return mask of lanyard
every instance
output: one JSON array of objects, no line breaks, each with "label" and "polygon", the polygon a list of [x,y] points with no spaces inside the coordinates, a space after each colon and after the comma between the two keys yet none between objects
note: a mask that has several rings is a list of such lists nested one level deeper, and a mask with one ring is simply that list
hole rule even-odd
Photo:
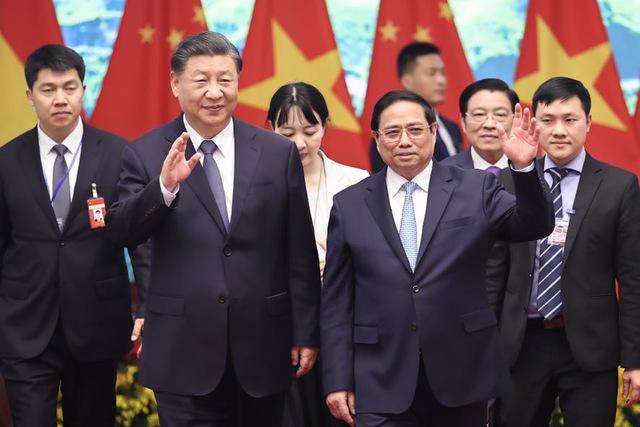
[{"label": "lanyard", "polygon": [[[67,178],[76,161],[78,155],[81,150],[82,144],[82,139],[77,149],[72,158],[72,160],[64,175],[56,185],[54,189],[53,188],[53,193],[51,197],[52,204],[60,190],[62,185]],[[43,173],[47,190],[49,187],[47,180],[47,173]]]}]

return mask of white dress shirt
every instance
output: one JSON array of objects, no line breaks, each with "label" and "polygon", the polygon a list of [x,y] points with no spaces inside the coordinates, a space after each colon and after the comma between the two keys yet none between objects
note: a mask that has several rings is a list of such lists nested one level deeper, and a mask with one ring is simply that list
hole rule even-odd
[{"label": "white dress shirt", "polygon": [[[75,183],[76,183],[81,153],[81,144],[83,133],[83,125],[82,120],[78,119],[78,123],[73,130],[61,143],[67,147],[67,151],[64,155],[65,161],[69,170],[68,176],[70,192],[70,199],[73,199]],[[58,144],[52,140],[41,128],[39,123],[37,127],[39,149],[42,168],[50,198],[51,199],[55,186],[59,183],[53,183],[53,172],[55,160],[57,156],[56,152],[51,150]],[[72,164],[74,156],[76,156],[75,162]]]},{"label": "white dress shirt", "polygon": [[471,154],[472,160],[475,170],[476,169],[484,170],[491,166],[495,166],[501,169],[505,169],[509,166],[507,157],[504,153],[501,158],[494,164],[489,163],[483,158],[477,152],[473,146],[470,150]]},{"label": "white dress shirt", "polygon": [[452,138],[448,130],[441,119],[439,115],[436,114],[436,121],[438,125],[438,129],[437,131],[442,139],[448,152],[450,157],[458,153]]},{"label": "white dress shirt", "polygon": [[[231,119],[228,125],[212,139],[218,148],[213,154],[213,158],[220,172],[222,182],[225,195],[225,202],[229,221],[231,222],[234,179],[235,157],[235,143],[233,119]],[[185,127],[195,151],[198,152],[200,145],[206,138],[202,137],[188,122],[186,116],[182,115]],[[176,197],[179,190],[179,186],[172,192],[165,188],[160,179],[160,186],[166,206],[170,206],[173,201]],[[202,166],[204,157],[199,160]]]},{"label": "white dress shirt", "polygon": [[[413,193],[413,199],[415,212],[417,237],[417,246],[420,247],[423,225],[427,207],[428,193],[428,189],[433,165],[431,160],[426,168],[411,180],[418,185]],[[401,188],[404,183],[409,181],[398,174],[391,167],[387,167],[386,182],[389,200],[395,225],[399,233],[405,195],[405,191]]]}]

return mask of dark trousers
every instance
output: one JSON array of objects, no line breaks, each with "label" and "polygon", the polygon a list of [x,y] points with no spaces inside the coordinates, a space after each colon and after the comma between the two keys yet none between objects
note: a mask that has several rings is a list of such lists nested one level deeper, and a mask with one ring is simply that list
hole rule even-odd
[{"label": "dark trousers", "polygon": [[[459,407],[448,407],[439,403],[435,397],[430,387],[421,360],[418,377],[418,381],[414,398],[410,408],[405,412],[400,414],[356,413],[356,427],[486,427],[487,402],[483,401]],[[356,396],[356,412],[357,410],[357,394]]]},{"label": "dark trousers", "polygon": [[40,355],[32,359],[4,359],[0,362],[8,396],[14,427],[56,427],[56,411],[59,388],[62,393],[62,408],[65,427],[87,427],[113,427],[115,423],[115,384],[117,361],[82,362],[75,359],[70,353],[59,321],[50,343]]},{"label": "dark trousers", "polygon": [[518,360],[512,369],[514,391],[501,399],[501,426],[516,427],[548,427],[551,414],[558,396],[564,420],[564,425],[568,427],[601,427],[614,425],[617,393],[617,369],[595,372],[584,371],[576,364],[568,344],[564,329],[543,329],[541,322],[529,321]]},{"label": "dark trousers", "polygon": [[154,391],[158,406],[158,410],[161,426],[167,427],[280,427],[284,403],[285,394],[281,393],[261,398],[255,398],[248,395],[237,382],[230,355],[227,355],[226,368],[220,383],[213,392],[202,396],[190,396]]}]

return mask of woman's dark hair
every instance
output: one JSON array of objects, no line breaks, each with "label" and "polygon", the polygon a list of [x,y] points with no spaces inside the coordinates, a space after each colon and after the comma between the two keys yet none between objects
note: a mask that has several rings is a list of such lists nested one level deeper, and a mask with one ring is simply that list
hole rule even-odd
[{"label": "woman's dark hair", "polygon": [[[290,111],[295,107],[299,108],[307,121],[313,125],[320,124],[325,127],[328,119],[328,110],[326,102],[323,96],[319,90],[310,84],[302,82],[293,82],[281,86],[274,94],[271,99],[267,115],[267,119],[271,122],[273,128],[282,127],[287,121]],[[318,116],[321,120],[318,124]]]}]

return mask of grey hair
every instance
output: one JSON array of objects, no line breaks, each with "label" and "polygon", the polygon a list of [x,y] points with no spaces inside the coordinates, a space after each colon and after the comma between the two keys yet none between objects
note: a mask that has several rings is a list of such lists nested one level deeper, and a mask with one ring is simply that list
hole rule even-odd
[{"label": "grey hair", "polygon": [[189,36],[180,42],[173,53],[171,59],[171,68],[174,73],[179,74],[185,69],[187,61],[194,56],[199,56],[203,55],[207,56],[226,55],[231,57],[235,63],[237,72],[240,73],[242,69],[242,59],[237,48],[223,35],[219,33],[210,31],[205,31]]}]

